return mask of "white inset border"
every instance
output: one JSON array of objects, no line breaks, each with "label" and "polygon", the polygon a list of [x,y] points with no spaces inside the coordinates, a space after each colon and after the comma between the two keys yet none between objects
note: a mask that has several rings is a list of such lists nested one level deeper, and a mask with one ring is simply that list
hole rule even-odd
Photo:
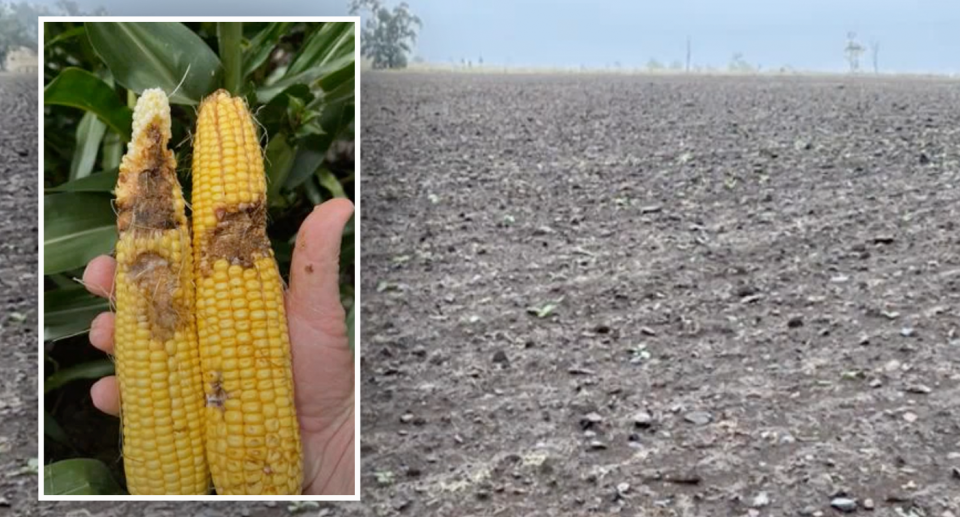
[{"label": "white inset border", "polygon": [[[314,17],[215,17],[199,16],[177,17],[143,16],[40,16],[38,20],[38,40],[43,43],[45,22],[291,22],[348,22],[354,24],[355,42],[354,189],[354,337],[354,412],[355,424],[354,447],[354,495],[241,496],[207,495],[186,496],[100,495],[65,495],[53,496],[44,494],[44,431],[43,360],[38,358],[38,455],[38,497],[40,501],[283,501],[360,501],[360,482],[361,478],[360,459],[360,355],[361,351],[360,228],[360,82],[361,78],[360,31],[360,16]],[[44,51],[42,43],[38,51],[38,124],[39,128],[38,177],[38,224],[40,240],[44,242],[44,216],[43,212],[44,182],[44,126],[43,122],[44,104]],[[44,274],[38,274],[39,320],[39,358],[43,358],[44,300]],[[44,271],[44,250],[41,244],[38,254],[40,272]]]}]

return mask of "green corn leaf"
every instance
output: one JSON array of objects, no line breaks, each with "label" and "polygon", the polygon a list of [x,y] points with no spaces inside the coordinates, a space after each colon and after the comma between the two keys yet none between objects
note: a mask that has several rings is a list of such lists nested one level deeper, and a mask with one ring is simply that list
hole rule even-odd
[{"label": "green corn leaf", "polygon": [[119,485],[112,476],[108,467],[101,461],[89,458],[79,458],[60,461],[44,466],[44,495],[119,495],[124,493]]},{"label": "green corn leaf", "polygon": [[170,103],[196,105],[205,96],[211,93],[221,84],[223,69],[219,58],[201,38],[181,23],[169,22],[86,22],[85,27],[91,44],[106,64],[119,84],[139,94],[147,88],[161,87],[170,97]]},{"label": "green corn leaf", "polygon": [[121,135],[126,142],[130,140],[132,121],[132,110],[124,105],[113,89],[100,78],[89,72],[76,68],[66,68],[44,88],[44,103],[50,105],[61,105],[79,108],[95,114],[114,131]]},{"label": "green corn leaf", "polygon": [[83,288],[75,285],[68,288],[62,288],[44,292],[44,320],[43,337],[44,341],[53,341],[87,332],[93,319],[99,313],[111,310],[106,299],[92,295]]},{"label": "green corn leaf", "polygon": [[109,197],[90,193],[78,193],[68,192],[48,195],[44,196],[44,274],[52,274],[85,266],[88,261],[101,254],[110,253],[116,241],[116,217]]},{"label": "green corn leaf", "polygon": [[87,112],[81,119],[76,132],[76,145],[73,159],[71,163],[70,179],[74,180],[84,178],[90,175],[94,167],[100,146],[106,131],[106,126],[93,112]]}]

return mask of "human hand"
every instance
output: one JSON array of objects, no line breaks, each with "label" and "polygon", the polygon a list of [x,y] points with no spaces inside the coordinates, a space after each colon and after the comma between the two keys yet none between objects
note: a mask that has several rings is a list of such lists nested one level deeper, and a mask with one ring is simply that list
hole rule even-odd
[{"label": "human hand", "polygon": [[[341,495],[354,493],[354,359],[348,343],[344,309],[340,301],[339,280],[339,253],[343,229],[353,212],[353,205],[348,200],[335,199],[317,206],[300,227],[291,263],[290,282],[285,298],[293,367],[295,402],[300,425],[304,465],[303,494],[328,494]],[[87,264],[82,283],[95,295],[112,298],[116,263],[111,256],[99,256]],[[117,416],[120,408],[118,383],[115,375],[99,379],[90,389],[94,405],[103,412]],[[91,324],[89,339],[96,348],[110,354],[114,351],[114,313],[106,312],[98,315]]]}]

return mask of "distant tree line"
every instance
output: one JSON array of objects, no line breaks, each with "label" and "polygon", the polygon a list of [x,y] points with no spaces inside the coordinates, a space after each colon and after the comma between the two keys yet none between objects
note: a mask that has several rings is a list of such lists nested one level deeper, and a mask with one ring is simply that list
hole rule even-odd
[{"label": "distant tree line", "polygon": [[7,54],[20,47],[25,47],[38,52],[38,16],[90,15],[106,15],[105,9],[100,8],[92,13],[84,13],[75,1],[67,0],[60,0],[52,6],[25,1],[15,2],[0,2],[0,67],[5,66]]},{"label": "distant tree line", "polygon": [[[365,18],[362,29],[362,54],[370,60],[375,69],[406,68],[423,21],[414,14],[406,2],[401,2],[391,9],[385,6],[381,0],[350,0],[349,9],[352,15],[364,14]],[[654,58],[647,62],[646,69],[652,71],[670,70],[691,72],[705,70],[692,64],[693,46],[689,35],[686,39],[685,61],[675,60],[666,65]],[[858,41],[856,33],[850,31],[847,35],[844,55],[851,73],[859,73],[861,56],[868,50]],[[729,71],[739,73],[760,72],[762,66],[749,63],[742,52],[733,53],[727,65]],[[874,73],[879,73],[879,42],[871,42],[869,46],[871,62]],[[76,4],[69,0],[60,0],[57,5],[61,10],[76,11]],[[470,69],[474,62],[462,57],[459,64]],[[21,3],[8,6],[28,6],[21,9],[38,9],[32,4]],[[792,67],[786,65],[778,69],[782,72],[793,71]],[[622,69],[622,63],[616,61],[613,66],[617,69]],[[481,56],[476,62],[480,67],[484,64]],[[414,62],[420,62],[423,58],[414,58]],[[5,52],[6,47],[0,46],[0,51]]]},{"label": "distant tree line", "polygon": [[413,14],[407,2],[401,2],[392,9],[386,8],[380,0],[351,0],[349,5],[351,15],[366,14],[361,34],[361,53],[371,60],[374,68],[383,69],[406,68],[408,61],[408,56],[412,53],[418,32],[422,25],[420,18]]}]

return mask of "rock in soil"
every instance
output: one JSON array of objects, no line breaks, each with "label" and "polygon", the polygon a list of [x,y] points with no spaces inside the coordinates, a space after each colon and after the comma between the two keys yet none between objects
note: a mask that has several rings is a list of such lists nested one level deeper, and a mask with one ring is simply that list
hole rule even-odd
[{"label": "rock in soil", "polygon": [[632,420],[635,427],[639,428],[644,429],[648,428],[652,426],[654,421],[652,416],[649,412],[645,411],[639,411],[633,415]]},{"label": "rock in soil", "polygon": [[837,497],[832,499],[830,503],[831,507],[841,512],[846,513],[851,513],[857,510],[858,505],[855,499],[844,497]]},{"label": "rock in soil", "polygon": [[688,422],[697,425],[705,425],[710,423],[713,419],[712,415],[708,412],[702,411],[694,411],[688,413],[684,415],[684,419]]}]

